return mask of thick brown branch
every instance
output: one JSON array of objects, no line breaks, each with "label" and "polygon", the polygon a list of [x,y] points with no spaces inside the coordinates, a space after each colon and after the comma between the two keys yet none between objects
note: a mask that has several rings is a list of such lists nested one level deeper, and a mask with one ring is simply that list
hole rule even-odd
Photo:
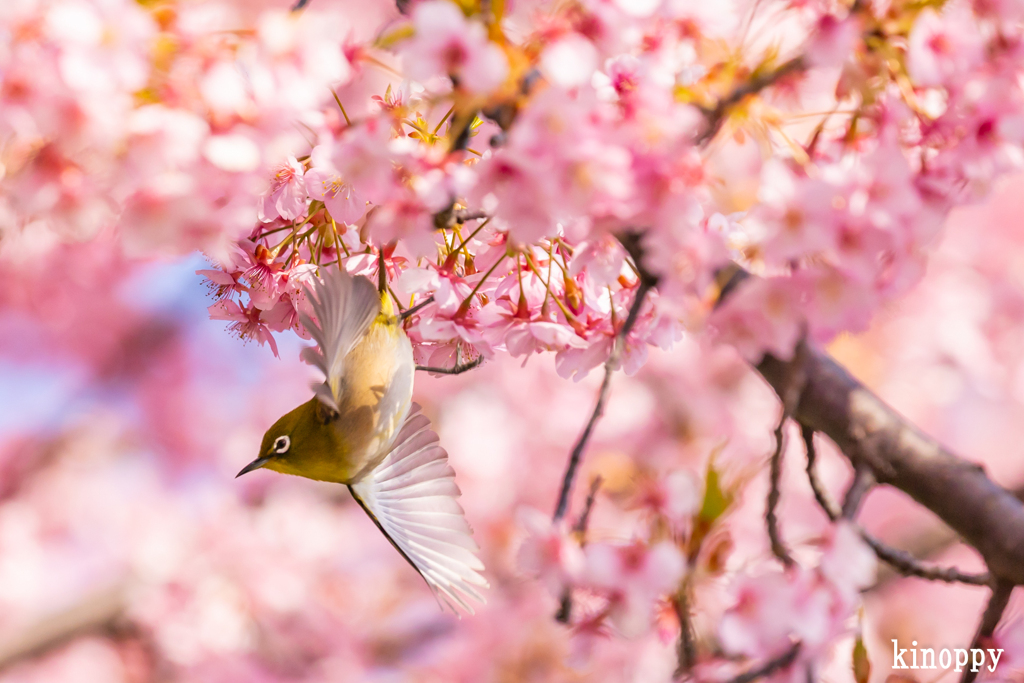
[{"label": "thick brown branch", "polygon": [[[933,512],[980,552],[994,576],[1018,585],[1024,582],[1024,506],[1008,491],[992,482],[981,467],[955,456],[906,421],[823,352],[810,348],[801,361],[805,366],[807,382],[793,417],[807,427],[828,435],[856,467],[868,467],[878,483],[896,487]],[[781,391],[790,370],[787,362],[768,355],[755,367],[776,391]]]}]

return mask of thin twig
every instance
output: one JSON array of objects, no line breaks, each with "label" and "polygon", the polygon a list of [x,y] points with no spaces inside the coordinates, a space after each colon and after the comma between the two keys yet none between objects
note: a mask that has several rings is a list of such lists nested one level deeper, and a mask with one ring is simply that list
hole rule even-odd
[{"label": "thin twig", "polygon": [[490,215],[483,211],[471,211],[467,209],[454,209],[454,202],[446,208],[433,215],[433,223],[436,230],[448,230],[452,228],[456,225],[460,225],[466,222],[474,220],[489,219]]},{"label": "thin twig", "polygon": [[738,86],[731,92],[718,101],[714,108],[706,112],[707,128],[696,140],[696,146],[702,146],[711,140],[718,132],[731,109],[739,104],[747,97],[758,93],[762,90],[774,84],[787,75],[801,71],[805,68],[805,62],[801,55],[784,63],[772,71],[757,75]]},{"label": "thin twig", "polygon": [[573,528],[573,532],[578,536],[582,545],[584,545],[585,535],[588,527],[590,515],[598,492],[603,481],[601,476],[597,474],[592,481],[588,495],[585,502],[584,508],[581,514]]},{"label": "thin twig", "polygon": [[399,317],[402,322],[411,316],[421,310],[428,305],[434,302],[434,296],[432,295],[421,302],[401,313]]},{"label": "thin twig", "polygon": [[806,450],[807,462],[806,470],[808,479],[816,500],[833,523],[841,516],[841,510],[831,499],[818,478],[816,472],[816,451],[813,439],[815,430],[802,424],[801,431]]},{"label": "thin twig", "polygon": [[[1015,585],[1008,581],[998,581],[994,587],[970,649],[979,648],[985,640],[991,638],[1006,608]],[[966,667],[963,672],[960,683],[971,683],[976,677],[978,672],[971,667]]]},{"label": "thin twig", "polygon": [[875,486],[876,482],[875,478],[869,467],[865,466],[860,466],[855,469],[854,477],[846,493],[842,507],[841,515],[844,519],[853,520],[856,516],[865,495]]},{"label": "thin twig", "polygon": [[923,565],[908,553],[888,546],[861,529],[860,534],[863,539],[872,549],[878,557],[904,576],[911,576],[928,580],[982,586],[991,584],[992,578],[988,573],[978,574],[969,574],[952,567],[930,567]]},{"label": "thin twig", "polygon": [[691,609],[688,585],[685,583],[676,594],[672,601],[673,608],[680,625],[680,634],[677,646],[677,667],[673,674],[673,680],[685,677],[697,663],[696,637],[693,628],[691,616]]},{"label": "thin twig", "polygon": [[422,366],[417,365],[415,370],[446,375],[458,375],[476,368],[483,363],[485,357],[479,356],[475,359],[467,363],[461,365],[457,364],[451,368],[446,368]]},{"label": "thin twig", "polygon": [[787,421],[797,408],[806,382],[806,374],[803,368],[802,360],[806,352],[806,329],[794,351],[794,358],[784,390],[780,396],[782,400],[782,410],[779,421],[774,431],[775,449],[770,461],[770,482],[766,505],[765,519],[772,552],[787,568],[792,567],[795,563],[781,536],[778,522],[777,509],[781,494],[780,489],[782,466],[786,444],[785,427]]},{"label": "thin twig", "polygon": [[[573,532],[577,537],[581,547],[585,545],[586,539],[586,531],[588,526],[590,514],[603,478],[599,475],[592,480],[590,490],[585,503],[583,511],[573,528]],[[555,618],[559,623],[568,624],[571,618],[572,604],[572,596],[571,587],[567,586],[561,595],[560,606]]]},{"label": "thin twig", "polygon": [[785,440],[784,429],[789,413],[784,409],[774,432],[776,446],[770,462],[770,485],[766,503],[765,519],[772,552],[787,568],[794,566],[795,562],[781,537],[776,511],[780,496],[780,483],[783,455],[785,448]]},{"label": "thin twig", "polygon": [[[861,537],[875,553],[877,557],[903,576],[911,576],[927,580],[974,585],[990,585],[991,577],[988,573],[976,574],[965,573],[955,568],[928,566],[922,563],[907,552],[888,546],[858,526],[858,532]],[[815,470],[816,458],[816,451],[813,440],[814,429],[803,425],[802,432],[807,454],[807,476],[816,500],[832,522],[838,521],[843,514],[838,506],[830,497],[818,478]]]},{"label": "thin twig", "polygon": [[455,210],[452,215],[455,222],[462,223],[474,220],[489,219],[489,214],[484,211],[471,211],[467,209]]},{"label": "thin twig", "polygon": [[595,406],[587,423],[571,452],[553,518],[556,522],[565,516],[576,472],[589,439],[596,424],[602,415],[609,391],[611,375],[621,356],[626,338],[634,325],[648,293],[653,286],[653,282],[647,278],[641,278],[626,320],[615,336],[612,350],[604,365],[604,375]]},{"label": "thin twig", "polygon": [[769,676],[791,665],[795,660],[801,648],[801,644],[798,640],[784,653],[759,667],[748,671],[733,678],[727,683],[751,683],[761,678]]}]

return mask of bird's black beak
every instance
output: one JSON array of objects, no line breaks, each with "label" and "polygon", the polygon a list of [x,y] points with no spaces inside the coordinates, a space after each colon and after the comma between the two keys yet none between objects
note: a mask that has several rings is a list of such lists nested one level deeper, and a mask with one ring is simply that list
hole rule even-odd
[{"label": "bird's black beak", "polygon": [[269,462],[273,455],[265,455],[253,461],[244,467],[236,476],[236,478],[257,469],[261,468]]}]

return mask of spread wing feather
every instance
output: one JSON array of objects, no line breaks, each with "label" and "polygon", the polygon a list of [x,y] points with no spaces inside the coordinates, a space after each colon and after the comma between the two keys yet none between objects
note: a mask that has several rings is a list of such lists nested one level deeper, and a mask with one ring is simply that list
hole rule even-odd
[{"label": "spread wing feather", "polygon": [[414,403],[386,458],[365,477],[350,486],[354,497],[395,547],[421,575],[438,598],[457,614],[459,609],[474,613],[466,598],[484,602],[477,589],[487,588],[487,582],[479,572],[483,570],[483,564],[476,555],[478,547],[472,538],[472,531],[457,500],[460,492],[454,480],[454,472],[447,462],[447,454],[418,406]]},{"label": "spread wing feather", "polygon": [[367,278],[360,276],[354,277],[341,269],[328,272],[322,279],[314,278],[312,288],[302,287],[311,304],[315,320],[302,312],[299,319],[317,343],[317,347],[310,347],[303,350],[302,357],[323,372],[326,381],[314,387],[318,399],[331,409],[337,411],[342,389],[341,385],[344,372],[344,359],[366,332],[380,311],[381,304],[376,288]]}]

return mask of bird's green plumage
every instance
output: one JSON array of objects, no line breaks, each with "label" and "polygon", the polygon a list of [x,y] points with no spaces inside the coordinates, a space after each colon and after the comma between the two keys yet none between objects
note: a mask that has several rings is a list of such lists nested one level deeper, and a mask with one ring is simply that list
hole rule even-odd
[{"label": "bird's green plumage", "polygon": [[[317,480],[350,484],[377,464],[386,454],[386,446],[400,425],[411,403],[413,363],[410,343],[393,312],[390,299],[385,297],[381,312],[345,357],[343,376],[338,378],[339,390],[335,399],[338,408],[336,412],[315,397],[284,415],[264,434],[260,457],[269,456],[263,468]],[[285,453],[274,453],[274,442],[282,435],[290,437],[290,446]]]},{"label": "bird's green plumage", "polygon": [[345,484],[373,522],[444,603],[453,608],[473,612],[465,598],[484,600],[476,590],[487,585],[469,526],[456,499],[459,494],[445,451],[412,397],[415,368],[411,346],[389,296],[380,294],[366,278],[335,270],[317,279],[306,289],[313,315],[300,314],[300,320],[318,344],[303,351],[303,358],[323,372],[325,381],[314,386],[314,397],[281,417],[264,435],[259,456],[238,474],[264,468],[317,480]]},{"label": "bird's green plumage", "polygon": [[[287,474],[291,474],[317,480],[341,483],[348,483],[355,472],[351,471],[346,455],[351,451],[340,431],[332,427],[330,417],[315,397],[282,416],[265,434],[261,448],[261,455],[272,455],[264,468]],[[289,436],[290,446],[287,452],[280,454],[273,453],[274,441],[281,435]]]}]

